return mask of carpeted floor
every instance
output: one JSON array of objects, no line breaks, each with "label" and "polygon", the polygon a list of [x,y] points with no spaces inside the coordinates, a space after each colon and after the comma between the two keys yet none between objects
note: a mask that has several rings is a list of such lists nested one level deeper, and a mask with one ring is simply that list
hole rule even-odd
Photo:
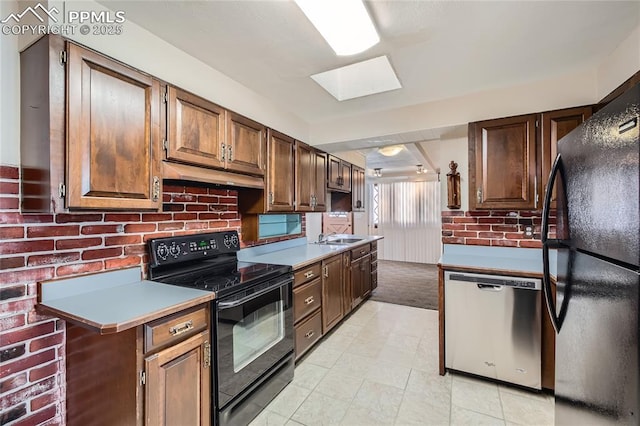
[{"label": "carpeted floor", "polygon": [[372,293],[371,300],[436,310],[438,309],[438,270],[436,265],[430,264],[416,263],[382,260],[378,260],[378,287]]}]

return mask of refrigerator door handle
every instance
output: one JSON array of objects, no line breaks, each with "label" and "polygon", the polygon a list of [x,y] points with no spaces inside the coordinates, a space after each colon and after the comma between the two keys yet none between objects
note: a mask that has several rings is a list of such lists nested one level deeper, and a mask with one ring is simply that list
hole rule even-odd
[{"label": "refrigerator door handle", "polygon": [[545,297],[547,310],[554,329],[558,334],[560,326],[560,322],[556,313],[556,308],[551,289],[549,262],[549,252],[550,246],[556,248],[560,246],[559,241],[549,239],[548,235],[550,206],[555,180],[561,165],[561,155],[558,154],[553,164],[546,189],[543,207],[541,233],[543,261],[543,289]]}]

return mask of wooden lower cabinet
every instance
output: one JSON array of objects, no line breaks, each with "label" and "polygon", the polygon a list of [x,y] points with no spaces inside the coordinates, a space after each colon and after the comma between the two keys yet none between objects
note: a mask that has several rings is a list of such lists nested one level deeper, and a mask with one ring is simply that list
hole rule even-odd
[{"label": "wooden lower cabinet", "polygon": [[67,379],[66,408],[68,425],[177,425],[211,425],[211,395],[212,377],[210,329],[210,312],[208,304],[193,308],[117,333],[102,335],[92,330],[68,323],[66,342],[66,371]]},{"label": "wooden lower cabinet", "polygon": [[337,255],[322,261],[322,311],[323,333],[324,335],[339,322],[344,317],[343,300],[343,259],[342,255]]},{"label": "wooden lower cabinet", "polygon": [[323,335],[322,330],[322,318],[321,311],[319,310],[295,326],[295,353],[296,360],[306,353]]},{"label": "wooden lower cabinet", "polygon": [[308,266],[294,270],[294,284],[293,293],[295,340],[295,356],[296,360],[306,353],[322,336],[322,286],[321,263],[317,262]]},{"label": "wooden lower cabinet", "polygon": [[295,344],[295,357],[297,361],[308,351],[325,335],[338,324],[356,307],[366,298],[377,285],[377,242],[358,246],[341,254],[337,254],[319,262],[294,270],[294,285],[293,289],[294,309]]},{"label": "wooden lower cabinet", "polygon": [[350,278],[351,280],[351,305],[353,309],[360,304],[364,299],[370,295],[372,290],[371,283],[371,257],[370,255],[371,245],[364,245],[351,250]]},{"label": "wooden lower cabinet", "polygon": [[159,352],[145,359],[146,384],[145,403],[145,425],[191,425],[195,426],[209,424],[210,418],[211,404],[207,403],[210,399],[211,393],[210,356],[211,346],[209,342],[209,332],[205,331],[184,341]]}]

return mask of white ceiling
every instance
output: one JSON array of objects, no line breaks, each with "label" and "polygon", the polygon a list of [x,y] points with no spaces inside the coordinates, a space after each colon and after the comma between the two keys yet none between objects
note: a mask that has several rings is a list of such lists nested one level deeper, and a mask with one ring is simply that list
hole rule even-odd
[{"label": "white ceiling", "polygon": [[[481,91],[541,80],[595,66],[616,48],[640,22],[640,1],[467,1],[381,0],[367,1],[366,5],[380,34],[381,42],[362,54],[338,58],[292,0],[166,1],[145,1],[101,0],[104,5],[115,10],[125,10],[127,18],[200,60],[311,123],[319,122],[461,96]],[[386,54],[402,85],[402,89],[339,102],[312,80],[310,75]],[[425,134],[386,135],[384,142],[369,139],[342,143],[338,146],[322,145],[328,150],[360,149],[403,141],[414,142],[436,138],[447,132],[460,132],[460,129],[424,129]]]}]

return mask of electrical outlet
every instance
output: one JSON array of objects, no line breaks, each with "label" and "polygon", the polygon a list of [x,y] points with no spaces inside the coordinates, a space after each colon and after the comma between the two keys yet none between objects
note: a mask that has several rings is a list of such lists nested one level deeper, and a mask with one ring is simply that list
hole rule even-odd
[{"label": "electrical outlet", "polygon": [[525,236],[530,238],[533,237],[533,227],[531,226],[525,226]]}]

